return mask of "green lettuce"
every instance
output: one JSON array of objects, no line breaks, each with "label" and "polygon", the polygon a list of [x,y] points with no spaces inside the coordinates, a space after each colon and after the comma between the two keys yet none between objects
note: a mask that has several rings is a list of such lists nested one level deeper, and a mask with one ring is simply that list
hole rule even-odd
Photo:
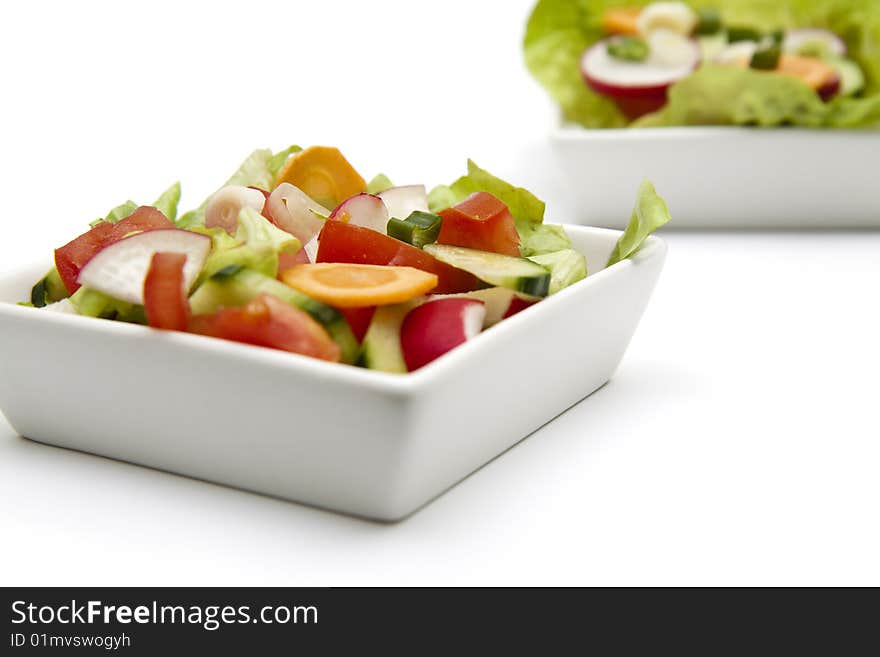
[{"label": "green lettuce", "polygon": [[[181,187],[179,182],[175,182],[158,197],[151,205],[163,212],[171,221],[175,220],[177,212],[177,207],[181,193]],[[112,223],[116,223],[129,216],[140,206],[132,200],[128,200],[123,203],[111,209],[105,217],[94,220],[89,225],[93,227],[102,222]]]},{"label": "green lettuce", "polygon": [[587,277],[587,263],[584,255],[572,249],[566,249],[559,251],[530,257],[529,259],[549,269],[551,273],[551,278],[549,290],[549,294],[553,294]]},{"label": "green lettuce", "polygon": [[474,192],[481,191],[490,193],[507,205],[515,221],[521,242],[521,252],[524,257],[565,250],[571,247],[571,243],[562,226],[542,223],[546,204],[524,188],[518,187],[499,178],[476,165],[472,160],[468,160],[468,173],[449,185],[440,185],[431,190],[428,196],[428,204],[431,211],[437,213],[458,203]]},{"label": "green lettuce", "polygon": [[239,214],[237,230],[234,236],[228,234],[223,228],[212,228],[196,227],[191,230],[210,236],[212,240],[212,247],[196,285],[206,280],[219,271],[231,266],[248,268],[273,278],[277,273],[280,253],[296,254],[301,248],[301,242],[292,235],[280,229],[252,208],[243,208]]},{"label": "green lettuce", "polygon": [[657,193],[653,185],[648,181],[643,181],[639,188],[636,202],[633,212],[626,228],[616,244],[606,265],[608,267],[635,254],[653,231],[661,227],[670,221],[670,214],[666,203]]},{"label": "green lettuce", "polygon": [[[880,127],[880,2],[860,0],[741,0],[690,0],[689,4],[696,9],[720,6],[724,23],[751,26],[767,31],[778,28],[813,27],[829,29],[843,38],[848,46],[848,56],[860,66],[865,75],[865,87],[859,98],[836,98],[826,105],[806,86],[783,75],[743,71],[729,75],[709,66],[672,87],[668,107],[639,121],[640,126],[694,125],[698,124],[791,125],[832,128]],[[539,0],[528,21],[523,46],[527,68],[560,106],[564,119],[591,128],[614,128],[626,125],[627,121],[611,100],[592,91],[581,79],[578,61],[584,50],[605,36],[601,28],[602,13],[611,6],[644,6],[648,0]]]},{"label": "green lettuce", "polygon": [[523,224],[540,224],[543,220],[545,204],[526,189],[511,184],[478,167],[472,160],[468,160],[468,173],[448,186],[441,185],[432,189],[428,196],[429,209],[435,213],[454,205],[473,193],[479,191],[489,192],[506,204],[518,225]]},{"label": "green lettuce", "polygon": [[571,248],[571,242],[563,227],[558,224],[523,224],[517,225],[521,240],[520,249],[523,257],[528,257],[562,251]]},{"label": "green lettuce", "polygon": [[[222,186],[233,185],[258,188],[267,191],[271,191],[278,175],[290,156],[302,150],[299,146],[293,145],[274,154],[271,149],[258,149],[252,152]],[[177,219],[177,227],[188,229],[204,225],[205,219],[205,210],[210,196],[197,208],[189,211]]]},{"label": "green lettuce", "polygon": [[685,125],[747,125],[764,126],[795,125],[809,127],[855,128],[880,121],[880,94],[865,98],[837,98],[826,104],[808,85],[792,77],[729,66],[704,66],[700,70],[671,87],[667,104],[657,112],[642,117],[634,123],[633,127],[647,127]]},{"label": "green lettuce", "polygon": [[161,211],[170,221],[174,222],[177,216],[178,206],[181,195],[181,186],[179,181],[176,182],[163,192],[151,205]]},{"label": "green lettuce", "polygon": [[371,179],[367,185],[366,192],[370,194],[378,194],[393,187],[393,184],[389,177],[381,173],[376,175],[373,179]]}]

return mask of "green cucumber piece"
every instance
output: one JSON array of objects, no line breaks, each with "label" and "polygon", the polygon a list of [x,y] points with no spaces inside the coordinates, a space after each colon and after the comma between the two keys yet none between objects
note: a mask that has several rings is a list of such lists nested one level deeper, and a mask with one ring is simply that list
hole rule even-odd
[{"label": "green cucumber piece", "polygon": [[859,93],[865,86],[865,76],[860,66],[854,61],[845,57],[829,56],[824,60],[835,69],[840,77],[841,83],[840,92],[840,96],[850,96]]},{"label": "green cucumber piece", "polygon": [[742,41],[750,41],[759,42],[763,38],[763,34],[754,28],[741,26],[729,26],[727,29],[727,36],[729,43],[734,43]]},{"label": "green cucumber piece", "polygon": [[31,302],[34,307],[44,307],[45,305],[59,301],[70,296],[56,268],[53,267],[45,276],[33,286],[31,293]]},{"label": "green cucumber piece", "polygon": [[616,59],[627,61],[640,62],[646,60],[650,53],[650,48],[648,44],[644,39],[637,37],[622,36],[610,39],[606,47],[607,54]]},{"label": "green cucumber piece", "polygon": [[115,298],[96,290],[83,286],[70,296],[70,301],[77,313],[84,316],[116,320],[131,323],[144,324],[148,323],[143,305],[132,304]]},{"label": "green cucumber piece", "polygon": [[400,330],[404,319],[411,309],[420,304],[419,300],[405,303],[378,307],[363,340],[360,364],[369,369],[393,373],[407,373],[407,367],[403,356],[400,339]]},{"label": "green cucumber piece", "polygon": [[769,71],[774,70],[778,67],[781,55],[781,48],[777,45],[771,45],[760,48],[754,52],[750,61],[750,66],[752,69]]},{"label": "green cucumber piece", "polygon": [[244,305],[261,294],[270,294],[307,313],[325,328],[330,336],[341,348],[342,362],[352,364],[357,360],[359,345],[344,316],[341,312],[298,291],[275,279],[249,269],[235,266],[231,266],[220,270],[196,289],[189,301],[193,314],[210,314],[224,307],[235,307]]},{"label": "green cucumber piece", "polygon": [[408,243],[421,249],[427,244],[436,242],[442,226],[442,218],[438,215],[421,211],[414,211],[404,220],[393,218],[389,219],[387,226],[387,234],[391,237]]},{"label": "green cucumber piece", "polygon": [[547,268],[528,259],[520,258],[461,247],[436,244],[424,246],[423,250],[442,262],[470,273],[488,284],[507,288],[537,297],[548,296],[551,274]]},{"label": "green cucumber piece", "polygon": [[716,8],[709,7],[698,10],[698,22],[693,33],[703,36],[716,34],[722,29],[722,20],[720,11]]}]

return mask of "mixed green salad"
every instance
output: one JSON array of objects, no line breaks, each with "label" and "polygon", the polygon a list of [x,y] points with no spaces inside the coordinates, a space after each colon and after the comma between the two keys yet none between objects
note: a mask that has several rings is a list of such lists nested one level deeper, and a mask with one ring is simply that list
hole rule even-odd
[{"label": "mixed green salad", "polygon": [[[231,340],[399,374],[416,370],[497,323],[588,276],[586,257],[574,249],[562,226],[543,223],[545,204],[526,190],[507,183],[468,161],[468,174],[428,192],[423,185],[395,186],[382,174],[367,182],[335,147],[314,146],[306,149],[292,147],[276,153],[264,148],[251,154],[223,186],[197,208],[177,217],[181,188],[177,182],[149,206],[128,201],[91,223],[92,228],[55,250],[55,266],[33,286],[29,304],[43,312],[72,313]],[[593,263],[597,269],[633,256],[651,232],[669,221],[668,208],[647,181],[640,188],[631,221],[607,263]]]},{"label": "mixed green salad", "polygon": [[539,0],[529,19],[524,40],[525,61],[530,71],[560,105],[565,120],[591,128],[715,125],[797,126],[831,128],[880,128],[880,1],[867,0],[700,0],[649,2],[642,0]]}]

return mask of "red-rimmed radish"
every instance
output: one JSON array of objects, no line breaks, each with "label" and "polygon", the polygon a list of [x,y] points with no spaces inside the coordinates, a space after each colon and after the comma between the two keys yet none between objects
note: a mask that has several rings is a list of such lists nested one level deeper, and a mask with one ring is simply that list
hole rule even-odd
[{"label": "red-rimmed radish", "polygon": [[630,120],[662,107],[666,100],[667,89],[674,83],[692,73],[699,64],[701,55],[699,46],[696,42],[670,30],[658,29],[651,33],[648,38],[650,53],[644,61],[632,61],[613,57],[608,51],[609,39],[601,40],[584,52],[580,62],[581,73],[587,84],[596,92],[611,97]]},{"label": "red-rimmed radish", "polygon": [[366,193],[360,193],[347,199],[337,206],[329,216],[329,220],[341,221],[373,230],[385,234],[389,218],[389,211],[382,199],[378,196]]},{"label": "red-rimmed radish", "polygon": [[404,220],[416,211],[429,212],[426,189],[424,185],[408,185],[406,186],[393,187],[378,194],[386,206],[390,217]]},{"label": "red-rimmed radish", "polygon": [[190,310],[187,294],[187,289],[184,285],[184,270],[186,262],[186,253],[177,253],[159,252],[153,254],[144,283],[144,307],[149,326],[160,329],[185,331],[190,315]]},{"label": "red-rimmed radish", "polygon": [[90,230],[55,251],[55,261],[59,274],[71,295],[80,287],[77,281],[80,272],[90,259],[107,246],[123,238],[133,232],[173,228],[174,224],[161,212],[152,206],[141,206],[130,215],[114,224],[101,221]]},{"label": "red-rimmed radish", "polygon": [[266,204],[266,210],[270,220],[283,230],[293,235],[304,244],[310,241],[321,229],[323,225],[322,217],[326,217],[330,214],[329,210],[315,201],[298,188],[289,183],[283,182],[272,191]]},{"label": "red-rimmed radish", "polygon": [[239,213],[243,208],[248,207],[262,213],[266,202],[266,196],[263,191],[255,188],[235,185],[226,185],[213,194],[207,204],[205,211],[205,224],[207,228],[220,227],[232,235],[236,232]]},{"label": "red-rimmed radish", "polygon": [[444,299],[470,299],[484,302],[485,312],[483,323],[483,329],[488,328],[513,315],[541,299],[519,294],[507,288],[499,287],[493,287],[470,292],[448,295],[429,295],[428,301]]},{"label": "red-rimmed radish", "polygon": [[415,308],[407,314],[401,326],[400,343],[407,369],[413,372],[477,335],[482,329],[486,310],[482,301],[462,298],[446,298],[427,302]]},{"label": "red-rimmed radish", "polygon": [[792,54],[821,56],[828,54],[840,56],[844,56],[847,51],[846,43],[837,35],[831,31],[819,28],[798,28],[786,31],[783,41],[783,51]]},{"label": "red-rimmed radish", "polygon": [[189,290],[198,275],[211,248],[211,237],[180,229],[157,229],[133,235],[109,245],[96,254],[80,272],[78,279],[79,284],[101,292],[120,300],[136,304],[144,304],[144,284],[153,255],[158,252],[179,253],[186,255],[183,280],[185,289]]}]

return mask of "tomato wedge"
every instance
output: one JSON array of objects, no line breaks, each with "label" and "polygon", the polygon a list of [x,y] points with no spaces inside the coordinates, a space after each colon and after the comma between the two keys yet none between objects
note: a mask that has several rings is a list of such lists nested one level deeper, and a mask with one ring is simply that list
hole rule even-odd
[{"label": "tomato wedge", "polygon": [[90,230],[63,246],[55,250],[55,259],[56,267],[68,291],[72,294],[80,287],[77,280],[80,271],[100,250],[134,232],[158,229],[173,228],[174,224],[159,210],[150,206],[141,206],[130,215],[115,224],[104,222],[99,223]]},{"label": "tomato wedge", "polygon": [[478,279],[471,274],[441,262],[423,251],[411,245],[370,229],[339,221],[327,220],[319,236],[319,245],[316,262],[391,265],[411,267],[436,275],[438,279],[437,287],[431,293],[444,294],[470,291],[484,287]]},{"label": "tomato wedge", "polygon": [[485,192],[475,192],[453,207],[440,212],[442,223],[437,243],[458,246],[516,257],[520,257],[520,239],[514,219],[507,206],[493,195]]},{"label": "tomato wedge", "polygon": [[186,262],[186,255],[182,253],[159,252],[153,255],[144,283],[144,306],[149,326],[162,329],[186,331],[190,312],[189,302],[184,287],[184,266]]},{"label": "tomato wedge", "polygon": [[437,276],[412,267],[341,263],[319,263],[293,266],[280,275],[283,282],[315,299],[339,308],[364,307],[402,303],[427,293],[437,285]]},{"label": "tomato wedge", "polygon": [[375,305],[370,307],[350,308],[341,308],[339,309],[344,315],[358,342],[362,342],[368,330],[376,309]]},{"label": "tomato wedge", "polygon": [[334,362],[340,361],[340,349],[322,326],[306,313],[270,295],[262,294],[241,308],[227,308],[210,315],[197,315],[190,318],[188,328],[193,333],[296,353]]}]

